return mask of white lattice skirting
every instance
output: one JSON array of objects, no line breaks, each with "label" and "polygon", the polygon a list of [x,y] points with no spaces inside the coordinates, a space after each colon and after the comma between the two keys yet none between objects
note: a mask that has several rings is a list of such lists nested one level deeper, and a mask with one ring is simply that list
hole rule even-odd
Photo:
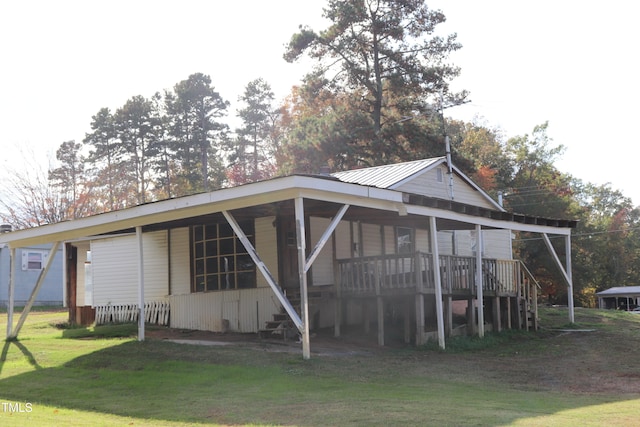
[{"label": "white lattice skirting", "polygon": [[[139,309],[137,304],[120,304],[116,305],[108,304],[109,305],[95,306],[96,314],[95,321],[97,325],[112,323],[120,323],[137,322]],[[168,301],[154,301],[145,303],[144,315],[146,323],[169,326],[170,305]]]}]

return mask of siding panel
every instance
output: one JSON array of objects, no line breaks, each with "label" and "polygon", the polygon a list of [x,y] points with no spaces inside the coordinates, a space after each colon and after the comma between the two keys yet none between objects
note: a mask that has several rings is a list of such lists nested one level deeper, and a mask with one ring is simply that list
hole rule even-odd
[{"label": "siding panel", "polygon": [[269,287],[243,290],[212,292],[170,296],[171,312],[170,324],[171,328],[202,330],[218,332],[226,332],[227,322],[229,331],[244,333],[256,333],[264,326],[266,321],[272,320],[274,314],[279,313],[279,305],[275,296]]},{"label": "siding panel", "polygon": [[[255,247],[258,254],[274,278],[279,277],[278,264],[277,235],[277,231],[274,225],[275,217],[271,216],[269,217],[257,218],[255,221]],[[261,273],[257,270],[256,275],[258,287],[269,287],[268,283]]]},{"label": "siding panel", "polygon": [[[91,241],[93,281],[94,305],[121,304],[129,304],[138,302],[137,244],[135,236],[125,236],[99,240]],[[167,234],[166,230],[157,232],[143,234],[145,287],[145,300],[150,301],[164,298],[168,292],[168,277]]]},{"label": "siding panel", "polygon": [[170,272],[170,278],[171,294],[177,295],[190,293],[190,284],[191,280],[190,265],[189,230],[188,226],[183,228],[169,230],[171,234],[170,241],[170,249],[171,255],[170,259],[171,265]]}]

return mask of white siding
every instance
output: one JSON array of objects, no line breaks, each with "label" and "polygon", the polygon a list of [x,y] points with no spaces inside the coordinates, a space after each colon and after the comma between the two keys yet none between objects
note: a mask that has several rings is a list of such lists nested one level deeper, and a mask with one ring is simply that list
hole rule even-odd
[{"label": "white siding", "polygon": [[385,254],[395,254],[397,245],[395,231],[395,227],[391,226],[384,226],[384,236]]},{"label": "white siding", "polygon": [[454,234],[452,231],[448,231],[438,231],[437,233],[438,247],[438,251],[440,255],[453,255],[454,241]]},{"label": "white siding", "polygon": [[190,250],[189,227],[170,230],[170,253],[170,287],[172,295],[188,294],[191,290],[190,255]]},{"label": "white siding", "polygon": [[[271,274],[275,278],[279,277],[278,266],[277,231],[274,225],[275,217],[271,216],[269,217],[257,218],[255,221],[255,248],[260,258],[264,263]],[[268,282],[258,270],[256,273],[257,287],[269,287]]]},{"label": "white siding", "polygon": [[491,258],[507,260],[513,259],[511,239],[511,230],[483,230],[484,250],[484,256],[487,258]]},{"label": "white siding", "polygon": [[217,332],[225,332],[227,325],[229,331],[244,333],[255,333],[264,326],[266,321],[273,319],[273,314],[279,313],[279,305],[275,296],[269,287],[252,289],[232,291],[223,291],[171,296],[169,298],[171,306],[170,327],[174,328],[212,331]]},{"label": "white siding", "polygon": [[[138,257],[136,236],[124,236],[107,239],[91,241],[94,299],[94,305],[119,304],[129,304],[138,302],[138,278],[137,267]],[[168,294],[168,274],[167,231],[156,232],[143,234],[145,286],[144,295],[146,301],[162,299]]]},{"label": "white siding", "polygon": [[415,246],[416,250],[422,252],[426,252],[424,253],[430,252],[429,231],[425,229],[416,229],[415,234],[415,241],[416,239]]},{"label": "white siding", "polygon": [[[476,234],[474,230],[459,230],[455,231],[438,231],[438,240],[440,253],[444,255],[475,256]],[[483,250],[482,255],[484,258],[507,259],[512,259],[511,234],[510,230],[483,230]]]},{"label": "white siding", "polygon": [[[329,239],[312,265],[312,282],[314,286],[327,285],[333,284],[334,280],[333,263],[333,252],[331,239]],[[317,217],[310,217],[310,240],[309,249],[312,250],[321,238],[330,223],[330,219]]]},{"label": "white siding", "polygon": [[[444,199],[451,199],[449,187],[449,177],[447,173],[446,167],[442,166],[442,171],[443,181],[438,183],[437,174],[437,168],[428,171],[397,188],[400,191]],[[488,201],[481,193],[454,174],[454,182],[453,186],[454,200],[458,202],[488,208],[495,209],[495,206]]]},{"label": "white siding", "polygon": [[341,221],[336,228],[334,234],[336,241],[336,254],[338,259],[347,259],[352,257],[353,255],[351,248],[352,248],[351,235],[351,223],[347,221]]},{"label": "white siding", "polygon": [[371,224],[362,224],[362,235],[363,243],[362,241],[363,256],[378,256],[382,254],[382,248],[380,226]]}]

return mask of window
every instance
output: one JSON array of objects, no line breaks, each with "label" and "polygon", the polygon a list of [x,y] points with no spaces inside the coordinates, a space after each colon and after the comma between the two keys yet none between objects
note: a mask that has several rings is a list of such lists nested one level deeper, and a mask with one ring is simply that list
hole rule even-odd
[{"label": "window", "polygon": [[22,270],[42,270],[46,261],[47,257],[47,251],[22,250]]},{"label": "window", "polygon": [[[193,226],[191,230],[192,262],[192,292],[201,292],[232,289],[251,288],[256,287],[256,273],[255,265],[247,251],[228,224],[209,224]],[[239,224],[249,239],[253,243],[253,221]]]},{"label": "window", "polygon": [[397,227],[396,229],[397,249],[397,254],[409,254],[414,252],[413,237],[413,231],[411,228],[403,227]]},{"label": "window", "polygon": [[443,183],[444,179],[443,178],[443,173],[442,168],[437,168],[436,171],[436,181],[439,183]]}]

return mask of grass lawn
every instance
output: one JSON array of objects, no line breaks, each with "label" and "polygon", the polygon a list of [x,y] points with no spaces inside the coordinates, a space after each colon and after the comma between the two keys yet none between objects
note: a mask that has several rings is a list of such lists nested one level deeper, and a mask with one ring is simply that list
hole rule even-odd
[{"label": "grass lawn", "polygon": [[[305,362],[299,353],[269,351],[258,345],[203,346],[174,343],[152,338],[138,343],[135,324],[76,329],[61,328],[67,313],[62,311],[31,312],[18,341],[0,342],[0,426],[44,425],[96,426],[271,425],[319,426],[323,425],[544,426],[571,426],[638,425],[640,414],[640,368],[635,350],[640,345],[640,316],[621,312],[577,309],[577,325],[566,325],[566,309],[550,308],[541,311],[543,330],[536,333],[513,331],[489,335],[483,340],[466,338],[449,341],[447,352],[433,348],[387,348],[361,352],[315,355]],[[6,314],[0,314],[0,332],[6,334]]]}]

